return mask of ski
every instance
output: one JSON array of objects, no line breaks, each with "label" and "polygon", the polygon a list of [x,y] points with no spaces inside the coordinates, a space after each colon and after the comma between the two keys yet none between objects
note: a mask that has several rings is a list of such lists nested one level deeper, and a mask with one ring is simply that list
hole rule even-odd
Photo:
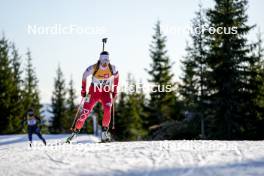
[{"label": "ski", "polygon": [[71,141],[76,135],[77,134],[73,133],[66,139],[65,143],[68,143],[68,145]]},{"label": "ski", "polygon": [[71,135],[64,140],[61,141],[54,144],[52,145],[60,145],[67,144],[71,144],[71,141],[77,136],[78,132],[73,132]]}]

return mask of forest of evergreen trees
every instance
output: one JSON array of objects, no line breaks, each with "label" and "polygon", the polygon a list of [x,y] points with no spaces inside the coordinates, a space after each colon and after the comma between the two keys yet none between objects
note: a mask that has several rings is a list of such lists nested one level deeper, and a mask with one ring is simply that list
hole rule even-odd
[{"label": "forest of evergreen trees", "polygon": [[[155,91],[156,87],[149,94],[143,90],[126,92],[119,92],[118,98],[115,105],[115,127],[112,131],[116,140],[142,140],[187,139],[264,139],[264,63],[261,32],[257,33],[255,41],[249,41],[248,36],[249,32],[255,32],[257,25],[249,25],[247,12],[248,4],[247,0],[215,0],[215,6],[206,10],[200,4],[192,21],[193,30],[190,34],[184,58],[169,58],[166,47],[167,38],[162,32],[159,20],[155,25],[151,44],[149,50],[152,63],[145,69],[149,76],[148,83],[155,85],[176,87],[170,92]],[[2,37],[0,43],[0,133],[21,133],[20,122],[28,108],[33,107],[38,115],[41,108],[38,87],[38,81],[32,61],[30,49],[25,56],[26,63],[23,63],[15,44]],[[71,78],[68,84],[59,65],[54,80],[54,88],[51,99],[51,103],[53,118],[52,126],[48,128],[47,132],[54,133],[63,133],[68,132],[77,109],[75,102],[79,90],[74,90],[74,84]],[[211,33],[205,30],[211,27],[236,27],[236,33]],[[180,77],[180,83],[175,82],[173,63],[176,59],[181,60],[182,73]],[[134,85],[136,90],[137,82],[130,73],[128,79],[128,85]],[[102,114],[99,103],[94,110],[101,119]]]}]

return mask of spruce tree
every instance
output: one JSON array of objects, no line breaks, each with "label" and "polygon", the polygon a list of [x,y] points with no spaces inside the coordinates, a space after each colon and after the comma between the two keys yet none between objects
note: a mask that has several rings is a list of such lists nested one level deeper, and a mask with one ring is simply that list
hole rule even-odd
[{"label": "spruce tree", "polygon": [[8,42],[5,38],[4,36],[0,41],[0,91],[0,128],[0,133],[9,133],[13,130],[9,128],[9,127],[11,119],[10,115],[12,104],[12,93],[14,92],[13,77],[11,62],[9,56],[9,47]]},{"label": "spruce tree", "polygon": [[[150,94],[150,99],[148,107],[150,112],[148,120],[150,126],[159,124],[167,120],[172,119],[176,119],[175,113],[176,106],[175,108],[176,98],[175,93],[173,90],[175,84],[172,82],[173,76],[171,72],[172,64],[167,54],[166,45],[166,38],[161,31],[160,22],[158,21],[154,28],[155,32],[152,43],[150,46],[150,56],[152,60],[150,67],[147,71],[150,76],[149,83],[154,86]],[[166,87],[168,88],[166,91]]]},{"label": "spruce tree", "polygon": [[130,73],[128,77],[129,86],[132,88],[128,95],[127,104],[126,102],[127,115],[122,118],[127,118],[126,128],[127,132],[127,140],[137,140],[141,139],[146,136],[146,131],[143,127],[144,113],[144,96],[142,88],[137,85],[135,80]]},{"label": "spruce tree", "polygon": [[74,119],[74,118],[76,111],[76,106],[75,102],[76,98],[77,98],[75,89],[74,88],[74,83],[72,77],[71,78],[69,83],[68,92],[67,90],[68,94],[68,99],[66,100],[67,106],[67,118],[65,122],[65,126],[66,130],[71,128],[71,125]]},{"label": "spruce tree", "polygon": [[[222,27],[226,28],[225,32],[219,33],[209,34],[208,39],[209,53],[206,62],[210,68],[207,77],[207,86],[210,90],[209,94],[210,112],[208,116],[210,119],[210,138],[226,139],[243,138],[243,135],[246,128],[244,121],[249,118],[244,114],[246,109],[249,104],[245,103],[252,100],[247,93],[250,74],[249,67],[251,61],[252,63],[252,57],[247,56],[251,53],[246,36],[253,27],[246,24],[248,18],[246,14],[247,2],[246,0],[215,0],[215,7],[208,10],[207,14],[209,22],[209,26],[215,28]],[[231,27],[236,27],[236,30],[230,32]]]},{"label": "spruce tree", "polygon": [[120,95],[120,98],[117,105],[116,118],[116,130],[118,130],[118,133],[116,133],[115,138],[118,140],[138,140],[142,139],[146,136],[147,132],[143,127],[144,122],[142,121],[144,120],[146,115],[144,110],[145,98],[143,91],[136,83],[135,79],[134,78],[133,79],[131,74],[128,74],[128,85],[130,88],[130,92],[126,93],[122,92]]},{"label": "spruce tree", "polygon": [[55,79],[54,82],[54,90],[52,96],[52,110],[53,116],[52,125],[50,131],[53,133],[60,133],[64,131],[65,129],[65,124],[64,124],[66,117],[67,119],[66,110],[66,97],[65,82],[61,68],[58,66],[57,70],[57,74]]},{"label": "spruce tree", "polygon": [[127,110],[126,106],[127,100],[127,94],[125,92],[121,92],[118,99],[116,106],[115,128],[118,132],[119,133],[115,133],[114,138],[117,140],[127,140],[128,135],[127,132]]},{"label": "spruce tree", "polygon": [[[183,97],[184,109],[185,111],[194,112],[195,112],[197,105],[197,99],[198,93],[197,86],[198,82],[196,79],[196,73],[195,69],[197,66],[193,57],[192,56],[188,55],[181,61],[183,65],[182,72],[183,70],[183,77],[181,77],[181,79],[182,83],[179,86],[179,91],[182,97]],[[188,46],[186,50],[187,51],[189,55],[189,53],[190,48]]]},{"label": "spruce tree", "polygon": [[205,126],[204,124],[206,100],[207,93],[205,81],[206,81],[206,75],[207,67],[205,63],[207,55],[206,54],[206,37],[202,30],[206,27],[205,15],[201,4],[199,6],[199,11],[195,12],[196,16],[192,22],[192,27],[193,31],[190,33],[191,41],[191,45],[186,48],[187,55],[182,62],[183,66],[183,72],[182,83],[179,87],[179,91],[183,99],[184,104],[185,108],[185,114],[191,115],[194,118],[199,118],[200,120],[201,137],[204,138],[205,136]]},{"label": "spruce tree", "polygon": [[257,102],[260,108],[259,111],[258,116],[257,116],[259,120],[263,121],[257,125],[259,126],[258,134],[261,134],[262,138],[264,137],[264,133],[263,130],[261,130],[264,126],[264,89],[264,51],[262,35],[259,30],[257,36],[256,51],[254,55],[257,59],[259,61],[257,65],[258,70],[257,78],[260,82],[259,92],[256,103]]},{"label": "spruce tree", "polygon": [[10,122],[10,129],[14,129],[14,132],[18,132],[17,131],[20,127],[20,119],[23,115],[24,111],[23,98],[22,84],[23,84],[22,74],[21,63],[21,58],[19,55],[14,43],[11,46],[11,58],[12,74],[13,78],[12,79],[14,87],[14,88],[11,95],[12,96],[11,101],[11,109],[10,113],[11,117]]},{"label": "spruce tree", "polygon": [[38,80],[36,75],[35,70],[32,64],[32,59],[30,50],[28,50],[26,54],[27,57],[26,60],[27,61],[25,71],[25,77],[23,83],[23,102],[24,108],[26,111],[30,108],[33,108],[35,113],[38,115],[40,114],[39,111],[41,106],[40,104],[40,100],[38,86]]},{"label": "spruce tree", "polygon": [[244,118],[243,123],[241,126],[243,127],[243,135],[245,138],[256,139],[263,139],[264,137],[263,126],[264,128],[264,71],[264,63],[263,52],[264,50],[262,44],[262,37],[260,31],[257,35],[257,41],[255,45],[254,44],[252,59],[249,65],[247,72],[250,76],[247,77],[248,79],[247,89],[245,89],[245,94],[244,98],[248,101],[243,104],[245,104],[243,113],[244,113],[246,118]]}]

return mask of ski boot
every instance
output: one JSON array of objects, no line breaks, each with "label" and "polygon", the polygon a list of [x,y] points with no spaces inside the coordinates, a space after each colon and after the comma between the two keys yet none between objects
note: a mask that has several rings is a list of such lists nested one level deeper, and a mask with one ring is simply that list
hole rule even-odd
[{"label": "ski boot", "polygon": [[111,142],[111,135],[109,131],[108,133],[108,127],[103,127],[102,130],[101,138],[101,142],[104,142],[102,143],[107,142]]},{"label": "ski boot", "polygon": [[31,149],[32,145],[32,141],[29,141],[29,146]]},{"label": "ski boot", "polygon": [[43,139],[43,143],[46,147],[47,144],[45,139]]},{"label": "ski boot", "polygon": [[66,143],[70,144],[72,139],[81,131],[77,129],[74,129],[71,135],[66,139]]}]

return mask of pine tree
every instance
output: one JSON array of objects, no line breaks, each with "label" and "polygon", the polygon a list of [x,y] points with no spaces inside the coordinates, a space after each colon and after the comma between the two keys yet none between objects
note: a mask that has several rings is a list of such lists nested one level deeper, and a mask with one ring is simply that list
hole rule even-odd
[{"label": "pine tree", "polygon": [[183,71],[184,75],[181,79],[182,83],[179,87],[179,91],[183,98],[185,108],[185,112],[193,117],[198,117],[201,122],[201,137],[204,138],[205,136],[205,129],[204,124],[206,95],[207,95],[206,87],[205,83],[206,73],[207,68],[205,63],[207,55],[206,54],[206,37],[203,31],[206,25],[204,11],[200,3],[198,12],[196,12],[196,16],[192,22],[192,26],[193,32],[190,34],[191,38],[191,46],[187,46],[186,51],[187,55],[182,62],[183,66]]},{"label": "pine tree", "polygon": [[150,94],[150,98],[149,107],[150,114],[148,119],[149,123],[149,126],[159,124],[167,120],[171,119],[175,119],[175,107],[176,99],[175,92],[168,89],[174,88],[174,84],[172,80],[173,76],[171,69],[172,65],[168,56],[167,57],[166,44],[166,37],[161,33],[160,22],[158,21],[154,28],[155,32],[152,43],[150,47],[150,55],[152,59],[152,63],[150,65],[150,69],[147,71],[150,76],[149,82],[154,86],[153,90]]},{"label": "pine tree", "polygon": [[[250,53],[250,48],[247,41],[246,36],[253,26],[247,26],[247,17],[246,12],[247,4],[247,0],[215,0],[216,3],[214,8],[209,10],[207,14],[209,22],[209,26],[215,28],[222,27],[226,28],[225,33],[217,33],[208,36],[209,54],[205,64],[208,64],[210,72],[207,75],[207,86],[209,90],[210,113],[207,115],[210,119],[210,137],[213,138],[226,139],[243,138],[243,131],[245,131],[247,127],[243,125],[246,118],[245,113],[246,106],[245,102],[251,101],[247,93],[248,79],[250,76],[249,66],[252,61],[252,57],[247,57]],[[231,27],[236,27],[235,33],[229,32]]]},{"label": "pine tree", "polygon": [[38,115],[40,114],[39,111],[41,106],[40,104],[40,100],[38,86],[38,80],[36,75],[35,70],[32,64],[32,59],[30,50],[28,50],[26,54],[27,58],[26,59],[27,61],[25,71],[25,75],[23,89],[23,101],[24,109],[27,110],[30,108],[33,108],[35,113]]},{"label": "pine tree", "polygon": [[12,69],[11,62],[9,58],[9,47],[8,42],[5,38],[4,36],[0,41],[0,91],[0,128],[0,133],[10,133],[13,129],[9,129],[10,121],[10,115],[12,104],[12,94],[14,90],[13,79]]},{"label": "pine tree", "polygon": [[58,65],[57,73],[56,77],[54,81],[54,90],[52,96],[52,106],[53,120],[52,125],[50,131],[53,133],[60,133],[64,131],[65,129],[65,124],[64,124],[66,117],[67,119],[66,110],[66,101],[65,99],[66,97],[65,82],[61,68]]}]

